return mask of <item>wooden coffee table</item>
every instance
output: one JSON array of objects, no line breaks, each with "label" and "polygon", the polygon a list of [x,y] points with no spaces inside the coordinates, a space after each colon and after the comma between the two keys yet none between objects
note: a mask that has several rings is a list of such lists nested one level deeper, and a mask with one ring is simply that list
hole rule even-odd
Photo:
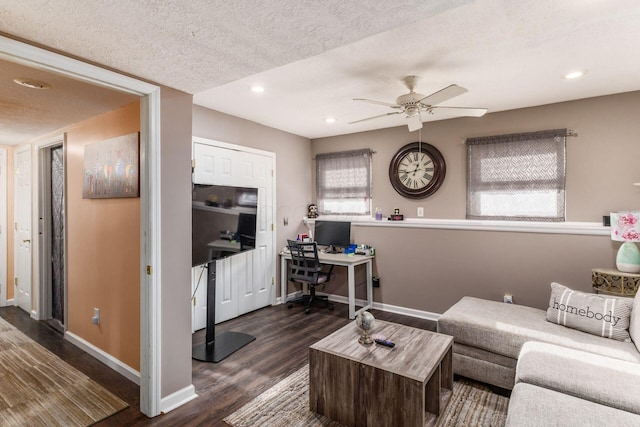
[{"label": "wooden coffee table", "polygon": [[377,344],[365,346],[358,342],[360,332],[353,322],[314,344],[310,347],[309,360],[309,387],[310,409],[328,417],[346,426],[433,426],[451,398],[453,383],[452,354],[453,337],[392,323],[377,320],[373,333],[383,335],[396,344],[393,349]]}]

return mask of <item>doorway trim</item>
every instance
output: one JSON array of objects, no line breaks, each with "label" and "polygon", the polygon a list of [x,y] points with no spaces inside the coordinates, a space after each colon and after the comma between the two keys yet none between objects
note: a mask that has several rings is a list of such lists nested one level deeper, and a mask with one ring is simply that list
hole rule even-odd
[{"label": "doorway trim", "polygon": [[[141,248],[140,267],[141,317],[140,325],[141,333],[140,411],[147,416],[153,417],[160,414],[161,400],[161,253],[161,221],[160,120],[160,87],[12,39],[0,35],[0,58],[12,62],[38,69],[45,70],[85,82],[119,91],[141,96],[140,139]],[[153,274],[147,273],[153,267]]]},{"label": "doorway trim", "polygon": [[0,208],[0,306],[7,306],[8,268],[7,258],[8,256],[8,240],[7,236],[8,230],[7,199],[7,188],[8,180],[7,176],[8,170],[8,150],[4,148],[0,148],[0,205],[6,208]]},{"label": "doorway trim", "polygon": [[[35,151],[33,163],[38,166],[34,170],[34,193],[36,198],[37,224],[35,229],[38,233],[38,238],[34,239],[33,252],[38,255],[39,268],[35,269],[34,282],[38,284],[37,300],[33,305],[37,308],[35,312],[35,320],[48,320],[51,316],[51,292],[49,288],[51,274],[46,266],[51,262],[50,251],[45,249],[46,245],[50,245],[51,219],[42,215],[52,213],[47,209],[51,202],[50,192],[44,190],[50,183],[50,173],[48,177],[44,172],[51,170],[47,163],[51,160],[50,149],[56,146],[62,146],[64,155],[64,174],[65,212],[66,210],[66,133],[34,144]],[[64,230],[64,251],[63,255],[64,273],[64,329],[66,332],[67,308],[67,293],[66,289],[67,279],[67,225],[65,219]]]}]

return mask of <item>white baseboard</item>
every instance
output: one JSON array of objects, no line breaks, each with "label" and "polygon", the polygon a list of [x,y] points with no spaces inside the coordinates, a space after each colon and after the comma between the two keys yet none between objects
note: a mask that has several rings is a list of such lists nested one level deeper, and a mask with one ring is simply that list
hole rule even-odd
[{"label": "white baseboard", "polygon": [[[378,310],[424,319],[434,321],[438,321],[441,314],[420,310],[376,302],[373,302],[373,308]],[[337,295],[329,295],[329,300],[335,302],[346,304],[348,304],[348,297]],[[364,306],[367,302],[360,299],[356,299],[356,309],[360,306]]]},{"label": "white baseboard", "polygon": [[30,313],[30,317],[35,320],[39,321],[40,319],[36,310],[32,310]]},{"label": "white baseboard", "polygon": [[162,413],[166,413],[183,405],[199,397],[195,392],[195,388],[192,384],[188,386],[175,392],[168,396],[161,398],[160,409]]},{"label": "white baseboard", "polygon": [[372,308],[387,312],[389,312],[419,318],[429,320],[437,322],[442,314],[398,306],[393,305],[374,302]]},{"label": "white baseboard", "polygon": [[68,331],[64,333],[64,338],[98,360],[136,384],[136,385],[140,385],[140,372],[134,369],[102,350],[80,337]]},{"label": "white baseboard", "polygon": [[[373,308],[378,310],[414,317],[434,321],[438,321],[441,315],[442,314],[398,306],[383,303],[373,302]],[[348,297],[345,296],[329,294],[318,292],[317,295],[328,295],[330,301],[346,304],[348,304]],[[299,296],[303,293],[300,291],[287,294],[287,299]],[[366,302],[360,299],[356,299],[356,310],[358,306],[364,306]],[[278,303],[283,303],[282,298],[278,298]]]}]

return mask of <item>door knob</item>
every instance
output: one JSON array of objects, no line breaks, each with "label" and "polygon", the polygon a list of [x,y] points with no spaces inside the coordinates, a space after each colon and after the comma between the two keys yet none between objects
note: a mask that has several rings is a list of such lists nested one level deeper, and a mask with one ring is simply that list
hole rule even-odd
[{"label": "door knob", "polygon": [[32,241],[29,239],[24,239],[23,242],[26,243],[28,242],[29,243]]}]

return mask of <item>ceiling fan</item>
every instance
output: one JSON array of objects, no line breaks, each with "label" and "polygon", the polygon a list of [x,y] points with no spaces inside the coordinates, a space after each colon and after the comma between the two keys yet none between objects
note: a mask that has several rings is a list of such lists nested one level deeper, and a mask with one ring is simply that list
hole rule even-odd
[{"label": "ceiling fan", "polygon": [[387,106],[399,110],[351,122],[349,124],[357,123],[391,115],[404,114],[406,115],[409,131],[414,131],[422,128],[422,113],[432,114],[436,111],[449,111],[453,112],[458,116],[465,116],[478,117],[482,116],[487,112],[487,108],[448,107],[436,105],[460,95],[466,93],[467,89],[454,84],[444,88],[430,95],[424,95],[414,91],[419,77],[415,76],[408,76],[401,79],[410,92],[402,95],[396,99],[395,104],[386,102],[360,98],[354,98],[354,100]]}]

